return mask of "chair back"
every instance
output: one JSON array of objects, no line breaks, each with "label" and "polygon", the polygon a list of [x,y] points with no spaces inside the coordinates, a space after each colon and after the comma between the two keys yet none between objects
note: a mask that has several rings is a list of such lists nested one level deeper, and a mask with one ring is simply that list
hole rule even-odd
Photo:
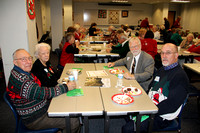
[{"label": "chair back", "polygon": [[171,124],[167,127],[163,129],[159,129],[155,131],[176,131],[181,132],[181,117],[183,109],[187,101],[188,98],[188,94],[186,98],[187,99],[185,99],[183,104],[182,105],[181,110],[178,116],[177,115],[177,119],[172,120]]},{"label": "chair back", "polygon": [[9,106],[13,113],[16,121],[16,124],[15,133],[55,133],[59,131],[61,129],[57,128],[52,128],[37,130],[33,130],[29,129],[23,124],[21,119],[19,119],[19,115],[17,113],[16,109],[11,100],[7,92],[4,92],[4,96],[3,96],[5,101]]},{"label": "chair back", "polygon": [[178,130],[181,130],[181,118],[183,109],[186,104],[188,99],[188,94],[186,98],[187,99],[185,99],[183,104],[181,108],[181,110],[178,116]]},{"label": "chair back", "polygon": [[18,121],[19,117],[17,113],[16,109],[11,100],[9,94],[8,96],[7,92],[4,92],[4,99],[7,104],[8,104],[14,115],[16,123],[16,127],[15,132],[19,131],[18,130]]}]

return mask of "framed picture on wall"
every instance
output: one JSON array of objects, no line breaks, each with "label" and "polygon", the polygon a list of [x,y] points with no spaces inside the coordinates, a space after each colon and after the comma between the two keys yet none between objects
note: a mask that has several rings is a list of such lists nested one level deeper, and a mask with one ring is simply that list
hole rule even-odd
[{"label": "framed picture on wall", "polygon": [[106,18],[107,14],[107,11],[105,10],[98,10],[98,18]]},{"label": "framed picture on wall", "polygon": [[122,17],[128,17],[128,10],[122,10]]}]

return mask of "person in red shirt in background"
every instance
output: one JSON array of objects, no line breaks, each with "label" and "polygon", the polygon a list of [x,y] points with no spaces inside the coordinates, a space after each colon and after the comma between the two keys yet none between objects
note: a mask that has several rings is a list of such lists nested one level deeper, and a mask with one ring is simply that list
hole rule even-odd
[{"label": "person in red shirt in background", "polygon": [[154,37],[154,33],[153,32],[149,30],[149,31],[146,32],[144,39],[139,40],[141,41],[142,48],[140,49],[143,51],[144,51],[149,54],[153,57],[154,60],[155,58],[156,53],[157,55],[157,41],[153,39]]},{"label": "person in red shirt in background", "polygon": [[[200,39],[188,49],[188,51],[193,52],[200,54]],[[196,63],[200,63],[200,57],[195,57],[196,60],[193,61]]]},{"label": "person in red shirt in background", "polygon": [[149,22],[147,17],[143,20],[142,21],[140,27],[143,28],[149,28]]},{"label": "person in red shirt in background", "polygon": [[181,18],[182,17],[178,16],[172,27],[174,28],[178,28],[182,29],[181,25],[180,27],[180,22]]},{"label": "person in red shirt in background", "polygon": [[61,56],[60,61],[60,65],[64,67],[66,63],[74,63],[74,54],[78,54],[79,52],[79,48],[78,50],[79,44],[78,40],[75,44],[75,37],[73,33],[67,33],[65,37],[66,41],[65,45],[63,47]]}]

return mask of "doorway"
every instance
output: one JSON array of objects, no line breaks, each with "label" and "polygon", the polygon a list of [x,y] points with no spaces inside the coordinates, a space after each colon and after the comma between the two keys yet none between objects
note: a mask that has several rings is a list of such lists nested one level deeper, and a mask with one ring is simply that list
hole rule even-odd
[{"label": "doorway", "polygon": [[175,19],[176,11],[169,11],[168,14],[168,20],[170,24],[170,29],[175,21]]}]

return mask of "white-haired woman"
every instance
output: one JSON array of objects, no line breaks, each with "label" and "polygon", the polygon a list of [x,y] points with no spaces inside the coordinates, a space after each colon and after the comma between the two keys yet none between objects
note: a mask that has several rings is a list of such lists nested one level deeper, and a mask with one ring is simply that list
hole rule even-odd
[{"label": "white-haired woman", "polygon": [[50,52],[51,46],[50,48],[49,44],[44,43],[40,43],[35,46],[35,56],[37,60],[34,63],[31,72],[40,80],[41,84],[41,86],[52,87],[53,87],[57,85],[57,81],[59,77],[58,76],[56,72],[54,71],[52,66],[50,62],[49,61]]},{"label": "white-haired woman", "polygon": [[191,33],[189,33],[186,38],[186,39],[181,42],[180,47],[183,48],[188,48],[194,44],[196,42],[193,41],[194,37],[195,36]]}]

